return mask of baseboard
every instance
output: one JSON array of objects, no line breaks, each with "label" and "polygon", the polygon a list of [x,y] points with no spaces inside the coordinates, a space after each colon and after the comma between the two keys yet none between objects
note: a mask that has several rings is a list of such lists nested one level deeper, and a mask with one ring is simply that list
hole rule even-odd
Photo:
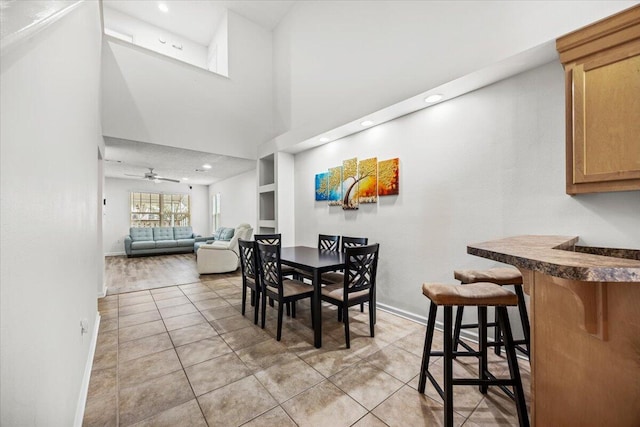
[{"label": "baseboard", "polygon": [[100,322],[101,317],[98,311],[96,314],[94,332],[92,336],[83,378],[79,397],[77,405],[74,423],[74,427],[81,427],[83,422],[84,412],[86,404],[90,379],[92,370],[92,366],[95,353]]},{"label": "baseboard", "polygon": [[120,252],[109,252],[104,254],[104,256],[125,256],[126,254],[126,252],[122,251]]},{"label": "baseboard", "polygon": [[[426,326],[427,322],[427,318],[404,310],[381,303],[377,303],[376,308],[404,318]],[[476,344],[479,342],[478,334],[463,329],[459,332],[461,337]],[[444,331],[444,323],[436,320],[436,324],[435,328],[440,331]],[[521,359],[530,360],[519,352],[517,352],[517,357]],[[491,335],[490,339],[494,339]]]}]

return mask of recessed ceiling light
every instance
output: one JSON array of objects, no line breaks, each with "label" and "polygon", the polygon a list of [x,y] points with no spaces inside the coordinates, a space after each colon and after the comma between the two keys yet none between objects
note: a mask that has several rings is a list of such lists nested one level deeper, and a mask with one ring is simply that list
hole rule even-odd
[{"label": "recessed ceiling light", "polygon": [[326,137],[322,137],[318,140],[321,142],[329,142],[330,140],[330,138]]},{"label": "recessed ceiling light", "polygon": [[443,97],[443,95],[441,94],[434,94],[425,98],[425,102],[430,103],[436,102],[441,100]]},{"label": "recessed ceiling light", "polygon": [[182,179],[183,181],[187,181],[190,179],[187,177],[183,177]]},{"label": "recessed ceiling light", "polygon": [[363,126],[370,126],[374,124],[374,122],[370,120],[365,120],[360,123],[362,127]]},{"label": "recessed ceiling light", "polygon": [[165,13],[166,13],[170,10],[169,9],[167,5],[163,3],[159,3],[158,6],[159,10]]},{"label": "recessed ceiling light", "polygon": [[210,169],[213,167],[209,164],[205,164],[201,166],[205,169]]}]

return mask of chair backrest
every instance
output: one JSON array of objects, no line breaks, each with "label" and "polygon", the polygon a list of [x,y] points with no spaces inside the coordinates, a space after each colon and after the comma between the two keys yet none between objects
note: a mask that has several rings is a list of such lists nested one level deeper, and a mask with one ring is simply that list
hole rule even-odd
[{"label": "chair backrest", "polygon": [[376,280],[379,246],[376,242],[376,244],[346,248],[345,255],[344,286],[344,293],[346,299],[349,293],[357,292],[369,289],[370,293],[374,289]]},{"label": "chair backrest", "polygon": [[259,276],[257,268],[257,252],[255,248],[255,243],[256,242],[242,239],[239,239],[238,241],[243,279],[251,278],[255,283]]},{"label": "chair backrest", "polygon": [[279,233],[277,234],[256,234],[254,237],[255,241],[259,243],[274,245],[280,245],[281,243],[281,234]]},{"label": "chair backrest", "polygon": [[368,245],[368,238],[352,237],[342,236],[342,252],[346,252],[346,248]]},{"label": "chair backrest", "polygon": [[338,251],[340,244],[340,236],[329,235],[319,234],[318,239],[318,249],[332,251]]},{"label": "chair backrest", "polygon": [[278,244],[261,243],[256,241],[258,254],[260,277],[262,284],[264,288],[272,288],[272,290],[276,290],[281,298],[283,294],[281,265],[280,258],[280,245]]}]

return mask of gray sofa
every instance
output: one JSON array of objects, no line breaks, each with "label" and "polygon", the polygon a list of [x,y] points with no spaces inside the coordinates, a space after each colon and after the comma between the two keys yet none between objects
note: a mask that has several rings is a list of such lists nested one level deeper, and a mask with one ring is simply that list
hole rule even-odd
[{"label": "gray sofa", "polygon": [[124,243],[127,256],[156,254],[185,253],[193,252],[195,243],[205,241],[211,238],[203,237],[194,234],[191,227],[156,227],[150,228],[134,227],[130,228],[130,234],[125,237]]}]

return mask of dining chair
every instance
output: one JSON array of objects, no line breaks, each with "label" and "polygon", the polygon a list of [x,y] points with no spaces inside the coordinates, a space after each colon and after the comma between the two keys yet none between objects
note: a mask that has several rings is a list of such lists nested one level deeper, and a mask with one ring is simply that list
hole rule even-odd
[{"label": "dining chair", "polygon": [[262,307],[261,327],[265,328],[265,318],[266,302],[267,296],[278,302],[278,314],[276,339],[280,342],[282,329],[283,315],[283,308],[285,304],[294,302],[301,299],[307,298],[311,299],[311,309],[312,327],[314,310],[313,307],[314,289],[310,287],[302,282],[294,279],[283,279],[280,254],[281,250],[281,245],[261,243],[257,242],[257,249],[260,268],[260,279],[262,287],[261,303]]},{"label": "dining chair", "polygon": [[[342,243],[341,250],[344,254],[346,248],[352,247],[363,246],[368,244],[368,238],[364,237],[354,237],[342,236]],[[322,274],[323,283],[327,283],[331,284],[336,283],[342,283],[344,280],[344,274],[341,272],[330,272]],[[341,311],[338,311],[338,321],[342,321],[342,315]],[[361,312],[364,312],[364,304],[361,304],[360,307]]]},{"label": "dining chair", "polygon": [[[318,250],[334,251],[338,251],[340,244],[340,235],[332,235],[318,234]],[[313,277],[310,272],[299,269],[295,269],[297,274],[296,279],[303,281],[305,278],[312,282]],[[334,283],[334,281],[330,281],[327,283]]]},{"label": "dining chair", "polygon": [[340,235],[332,235],[318,234],[318,249],[332,251],[337,251],[340,246]]},{"label": "dining chair", "polygon": [[342,284],[325,285],[321,290],[321,297],[323,301],[336,305],[344,320],[346,348],[350,348],[350,341],[348,307],[369,302],[370,308],[369,312],[370,336],[374,338],[374,309],[372,308],[374,301],[377,268],[379,248],[379,243],[365,246],[347,247],[345,251],[345,266]]},{"label": "dining chair", "polygon": [[[254,235],[255,242],[275,245],[281,245],[281,236],[280,232],[275,234],[262,234]],[[297,270],[292,267],[288,266],[282,266],[282,275],[292,279],[299,279],[299,274]],[[287,316],[291,315],[295,318],[295,302],[292,309],[290,304],[287,304],[286,309]],[[274,305],[274,301],[271,299],[269,299],[269,304],[272,308]]]},{"label": "dining chair", "polygon": [[258,272],[257,254],[254,241],[240,239],[238,240],[240,255],[242,278],[242,307],[241,311],[243,316],[245,315],[246,298],[247,294],[247,288],[251,289],[251,305],[254,306],[254,324],[258,324],[258,314],[260,302],[261,287],[260,284],[260,276]]}]

